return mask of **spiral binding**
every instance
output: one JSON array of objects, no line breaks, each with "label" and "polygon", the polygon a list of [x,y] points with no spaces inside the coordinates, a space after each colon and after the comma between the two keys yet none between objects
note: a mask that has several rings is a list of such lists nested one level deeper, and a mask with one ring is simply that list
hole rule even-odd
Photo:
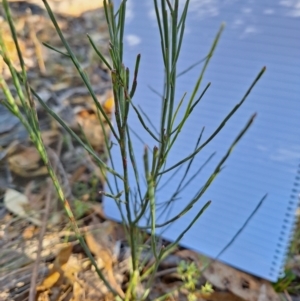
[{"label": "spiral binding", "polygon": [[[300,215],[296,213],[299,211],[300,201],[300,163],[297,169],[297,173],[294,181],[290,198],[285,215],[283,223],[274,256],[272,262],[273,267],[270,268],[269,274],[271,277],[275,275],[279,275],[279,277],[284,277],[284,271],[285,263],[289,250],[290,244],[293,238],[296,228],[296,222]],[[280,268],[276,267],[278,264],[278,257],[282,258],[282,262],[280,264]],[[292,229],[288,229],[287,225],[292,225]],[[286,237],[288,237],[287,242],[283,244],[282,242],[286,241]]]}]

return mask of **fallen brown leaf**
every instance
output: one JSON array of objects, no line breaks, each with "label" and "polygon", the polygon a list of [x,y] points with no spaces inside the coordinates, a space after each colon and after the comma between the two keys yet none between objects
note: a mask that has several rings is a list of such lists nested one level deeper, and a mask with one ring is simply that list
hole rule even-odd
[{"label": "fallen brown leaf", "polygon": [[18,175],[25,177],[29,177],[45,175],[47,174],[47,168],[41,163],[41,159],[39,154],[35,147],[23,147],[16,153],[8,157],[8,161],[11,172],[12,171]]},{"label": "fallen brown leaf", "polygon": [[49,274],[42,282],[37,288],[37,291],[43,291],[51,288],[63,277],[66,270],[66,266],[71,254],[73,248],[72,244],[65,244],[65,245],[59,252],[54,262],[51,266]]},{"label": "fallen brown leaf", "polygon": [[25,228],[22,234],[23,238],[26,239],[31,239],[38,231],[38,229],[33,225],[29,225],[29,226]]},{"label": "fallen brown leaf", "polygon": [[[119,284],[117,282],[114,275],[113,268],[113,264],[115,260],[113,252],[114,244],[117,242],[114,240],[115,230],[115,226],[113,222],[107,221],[98,225],[103,225],[103,227],[96,231],[92,232],[88,232],[84,235],[88,246],[90,250],[96,257],[96,258],[101,260],[109,282],[119,295],[124,299],[125,295]],[[94,225],[98,222],[94,219],[92,223]]]},{"label": "fallen brown leaf", "polygon": [[[235,295],[230,292],[214,292],[207,295],[203,294],[199,294],[199,298],[200,297],[205,300],[210,301],[243,301],[245,300]],[[198,297],[198,294],[197,295]]]},{"label": "fallen brown leaf", "polygon": [[213,285],[218,288],[222,290],[228,290],[234,294],[248,301],[280,301],[279,296],[275,292],[271,284],[267,281],[258,279],[250,275],[243,272],[237,270],[220,262],[215,261],[208,264],[208,268],[204,270],[203,274],[206,279]]},{"label": "fallen brown leaf", "polygon": [[37,212],[35,212],[32,210],[28,210],[26,209],[30,209],[28,198],[23,194],[15,190],[11,189],[7,189],[5,193],[4,200],[5,207],[11,212],[20,217],[21,217],[25,218],[34,224],[38,226],[42,223],[41,222],[38,218],[35,217],[39,216]]}]

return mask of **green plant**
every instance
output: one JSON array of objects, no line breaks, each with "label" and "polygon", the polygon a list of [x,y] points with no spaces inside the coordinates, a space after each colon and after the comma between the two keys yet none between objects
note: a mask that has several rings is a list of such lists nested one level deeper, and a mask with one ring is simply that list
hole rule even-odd
[{"label": "green plant", "polygon": [[[14,98],[3,77],[0,77],[0,84],[7,100],[0,100],[12,113],[19,118],[30,134],[31,139],[38,150],[43,160],[80,243],[95,267],[99,276],[118,299],[129,300],[145,300],[149,297],[157,269],[161,261],[172,252],[185,234],[199,218],[209,205],[210,200],[197,212],[188,226],[180,233],[175,241],[164,247],[159,244],[157,234],[157,229],[172,223],[188,212],[203,195],[221,170],[224,163],[231,154],[234,147],[244,135],[254,120],[255,113],[249,120],[233,142],[210,176],[192,200],[188,200],[184,209],[175,216],[161,224],[157,224],[156,190],[161,178],[187,164],[182,182],[187,178],[189,168],[197,154],[215,138],[235,112],[240,108],[253,88],[264,72],[265,68],[261,70],[241,100],[226,116],[209,138],[201,143],[202,131],[194,150],[190,155],[170,167],[166,168],[166,162],[183,127],[194,109],[198,105],[208,88],[209,84],[199,93],[204,74],[213,55],[224,27],[221,26],[205,59],[203,67],[188,98],[185,93],[178,102],[176,96],[176,84],[178,79],[177,66],[184,35],[186,18],[188,13],[189,1],[185,2],[182,12],[180,14],[179,1],[160,0],[160,6],[157,0],[153,0],[161,43],[161,51],[163,59],[165,78],[162,107],[162,115],[158,134],[151,130],[147,118],[143,117],[142,111],[134,105],[133,99],[137,86],[137,80],[141,54],[137,55],[132,81],[130,71],[123,63],[123,40],[125,24],[126,0],[121,1],[119,8],[115,9],[112,0],[104,0],[104,9],[110,37],[109,50],[111,62],[107,60],[97,47],[90,36],[87,37],[99,58],[111,72],[112,85],[115,104],[115,127],[99,103],[88,78],[64,36],[47,1],[43,0],[45,7],[66,51],[62,52],[49,45],[44,45],[69,58],[76,68],[94,101],[99,113],[109,126],[111,133],[117,141],[117,146],[122,158],[122,173],[117,172],[114,168],[110,142],[105,132],[102,118],[98,118],[103,130],[107,156],[111,163],[111,167],[99,157],[89,144],[82,141],[66,124],[40,97],[30,86],[7,0],[3,0],[3,4],[14,42],[17,48],[21,68],[21,72],[17,71],[12,64],[4,44],[0,39],[1,54],[11,73],[17,93],[18,99]],[[118,295],[99,269],[78,229],[76,221],[51,165],[40,134],[39,124],[35,108],[36,99],[50,115],[90,154],[100,167],[107,186],[106,196],[114,199],[118,205],[131,250],[131,267],[129,283],[125,296]],[[143,158],[145,163],[143,169],[136,165],[136,156],[131,142],[128,120],[129,110],[133,110],[140,120],[141,125],[156,142],[156,146],[145,147]],[[150,223],[141,228],[151,233],[150,248],[156,261],[144,271],[145,264],[139,260],[143,248],[145,234],[140,231],[139,225],[146,215]],[[135,200],[129,185],[129,172],[130,168],[134,173],[138,196]],[[194,280],[195,267],[191,266],[185,280],[191,290],[194,290]],[[147,185],[146,190],[142,190],[139,178],[143,171]],[[137,287],[142,281],[146,290],[140,295],[137,294]],[[122,186],[114,194],[113,185],[121,180]],[[110,182],[108,174],[112,175],[114,180]],[[136,206],[130,206],[133,200],[137,202]],[[180,110],[183,117],[178,118]]]},{"label": "green plant", "polygon": [[[195,294],[196,290],[196,286],[198,282],[201,275],[200,271],[194,262],[190,263],[186,263],[185,261],[181,261],[177,269],[179,274],[182,279],[183,283],[182,288],[186,289],[188,292],[188,300],[191,301],[197,300],[197,296]],[[201,291],[206,292],[204,293],[212,292],[212,288],[208,285],[210,284],[205,284],[205,286],[202,286]]]},{"label": "green plant", "polygon": [[184,287],[189,290],[194,291],[196,287],[196,285],[201,274],[199,270],[194,262],[190,263],[186,263],[185,261],[181,261],[178,267],[178,272],[182,279],[184,283]]},{"label": "green plant", "polygon": [[[300,286],[297,283],[297,277],[293,271],[289,269],[285,271],[285,276],[279,279],[278,280],[277,282],[273,284],[273,286],[276,292],[282,292],[287,291],[291,293],[298,290],[294,288],[298,288],[299,290]],[[295,281],[295,285],[294,283]]]},{"label": "green plant", "polygon": [[207,282],[199,288],[197,288],[197,285],[201,276],[202,271],[198,268],[194,262],[189,263],[185,261],[180,261],[180,262],[177,268],[177,271],[183,282],[183,284],[174,290],[162,296],[161,301],[169,297],[174,293],[181,290],[185,290],[187,293],[187,297],[189,301],[193,301],[198,300],[199,294],[203,296],[204,295],[208,296],[214,292],[213,288],[211,284]]},{"label": "green plant", "polygon": [[75,199],[74,202],[74,214],[76,219],[79,219],[80,218],[88,211],[89,207],[88,205],[83,202],[79,200]]}]

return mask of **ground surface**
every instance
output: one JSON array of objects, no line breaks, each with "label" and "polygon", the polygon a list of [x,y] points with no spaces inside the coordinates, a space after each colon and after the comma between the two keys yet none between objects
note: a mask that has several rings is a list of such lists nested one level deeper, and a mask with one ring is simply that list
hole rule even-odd
[{"label": "ground surface", "polygon": [[[94,271],[77,241],[57,199],[53,188],[47,176],[47,172],[22,125],[4,107],[0,105],[0,278],[0,300],[28,300],[30,290],[35,291],[38,300],[112,300],[111,296]],[[51,162],[56,169],[65,192],[78,219],[79,226],[100,267],[104,269],[106,276],[121,295],[126,288],[129,254],[122,227],[105,219],[101,209],[101,198],[98,192],[102,189],[103,183],[99,168],[80,146],[76,143],[37,105],[38,114],[44,141],[48,148],[48,152]],[[31,85],[49,106],[63,118],[73,130],[80,135],[82,129],[88,142],[92,145],[99,155],[103,155],[103,136],[94,105],[70,60],[42,46],[41,41],[65,51],[39,0],[26,2],[13,1],[11,5],[23,53],[28,70]],[[216,262],[212,262],[197,282],[198,289],[197,300],[265,300],[296,299],[300,292],[300,265],[299,244],[300,238],[296,236],[292,246],[291,254],[287,267],[289,273],[287,277],[276,285],[281,292],[280,296],[274,292],[270,283],[260,280]],[[68,41],[75,52],[91,81],[99,101],[104,107],[108,114],[112,114],[112,102],[110,88],[109,74],[94,53],[86,36],[87,31],[102,51],[107,54],[108,36],[102,10],[75,4],[77,0],[73,0],[72,11],[61,4],[59,0],[52,0],[52,4],[58,14],[59,23]],[[177,269],[180,261],[193,262],[198,270],[208,261],[189,250],[178,249],[174,254],[165,260],[156,276],[152,299],[183,284]],[[5,42],[16,65],[17,55],[7,26],[2,19],[1,26]],[[214,293],[205,295],[199,291],[207,281],[213,285]],[[180,294],[175,294],[169,300],[186,300],[187,290],[183,289]],[[11,83],[9,73],[1,60],[0,65],[7,80]]]}]

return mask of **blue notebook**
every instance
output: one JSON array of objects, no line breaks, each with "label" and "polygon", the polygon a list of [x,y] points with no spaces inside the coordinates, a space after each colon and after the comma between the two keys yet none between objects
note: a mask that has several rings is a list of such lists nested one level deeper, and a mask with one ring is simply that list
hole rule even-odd
[{"label": "blue notebook", "polygon": [[[299,198],[300,160],[300,87],[298,83],[300,58],[297,51],[300,47],[297,31],[300,19],[293,17],[292,7],[280,6],[270,7],[267,0],[247,5],[239,2],[208,1],[201,5],[199,1],[191,1],[178,73],[206,56],[222,21],[226,22],[227,26],[203,80],[199,96],[208,82],[212,84],[182,131],[167,161],[167,168],[192,153],[201,130],[205,127],[201,141],[205,141],[230,111],[241,99],[263,66],[267,65],[267,71],[255,87],[244,104],[228,122],[220,134],[199,153],[191,165],[188,177],[172,205],[166,206],[176,190],[186,169],[186,164],[173,176],[171,171],[161,179],[156,196],[157,204],[157,224],[162,223],[179,213],[204,184],[253,113],[257,113],[254,123],[235,148],[218,177],[193,208],[170,226],[158,229],[156,233],[171,241],[175,240],[207,201],[212,200],[211,204],[201,217],[182,239],[181,245],[228,264],[241,270],[274,282],[281,276],[295,224]],[[158,95],[163,89],[163,66],[161,61],[159,36],[151,1],[134,1],[129,2],[128,23],[125,34],[125,55],[124,62],[133,72],[136,55],[142,53],[137,91],[133,101],[149,118],[147,125],[158,129],[161,113],[161,99]],[[152,150],[156,143],[142,127],[136,115],[132,109],[129,120],[135,155],[140,171],[140,182],[144,192],[143,152],[146,144]],[[186,91],[189,96],[202,66],[201,64],[179,78],[176,95],[178,101]],[[103,201],[106,216],[120,221],[120,215],[115,202],[107,198]],[[118,147],[114,146],[112,150],[115,169],[121,174],[122,168]],[[136,185],[132,168],[130,174],[130,187],[133,193],[133,207]],[[111,175],[109,181],[115,194],[123,190],[120,181],[118,190]],[[267,194],[257,211],[253,214],[262,199]]]}]

